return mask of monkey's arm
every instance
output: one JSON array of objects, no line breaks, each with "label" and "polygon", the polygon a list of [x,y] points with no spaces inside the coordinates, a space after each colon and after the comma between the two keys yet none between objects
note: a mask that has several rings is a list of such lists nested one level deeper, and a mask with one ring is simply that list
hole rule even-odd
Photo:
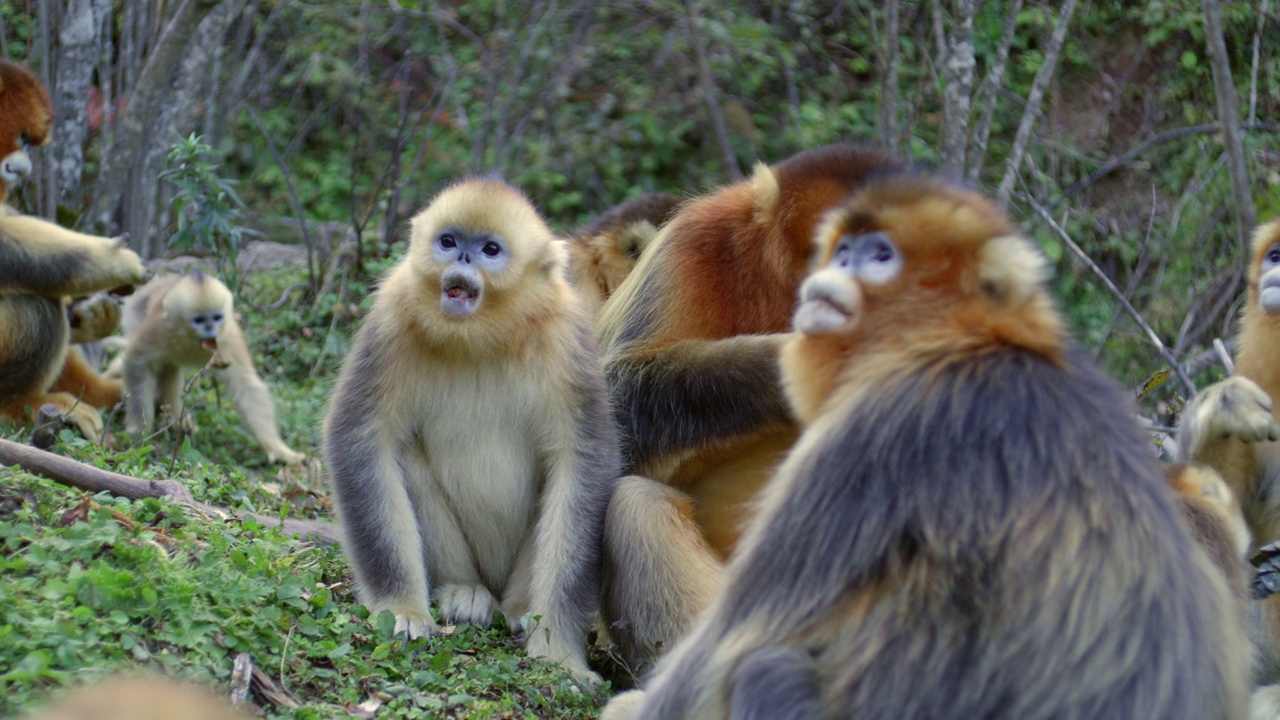
[{"label": "monkey's arm", "polygon": [[378,356],[384,344],[375,328],[372,315],[362,328],[331,401],[326,419],[324,447],[333,488],[338,501],[345,541],[344,548],[355,572],[364,603],[374,615],[388,609],[396,615],[396,633],[405,632],[410,638],[438,634],[439,628],[429,612],[428,570],[422,547],[422,533],[405,485],[405,467],[399,453],[412,429],[412,422],[386,422],[383,413],[395,411],[384,406],[392,404],[381,387],[386,360]]},{"label": "monkey's arm", "polygon": [[[605,387],[594,352],[582,352],[571,372],[576,376],[568,400],[574,423],[564,437],[552,438],[545,451],[549,457],[548,478],[541,501],[543,506],[535,532],[535,566],[546,570],[534,574],[530,608],[543,619],[529,632],[527,648],[530,655],[556,660],[580,678],[591,682],[600,679],[586,665],[585,652],[588,625],[599,604],[604,522],[607,506],[620,473],[617,431],[610,417]],[[579,328],[580,342],[589,349],[589,327]]]},{"label": "monkey's arm", "polygon": [[303,461],[306,456],[288,447],[279,434],[273,400],[267,387],[256,372],[252,359],[240,329],[233,319],[229,319],[227,324],[219,338],[219,354],[229,362],[226,369],[222,371],[230,387],[233,402],[238,415],[267,453],[269,463],[281,461],[287,464],[295,464]]},{"label": "monkey's arm", "polygon": [[68,295],[82,295],[145,282],[147,273],[138,256],[124,246],[123,240],[87,235],[71,231],[39,218],[27,216],[0,216],[0,293],[18,293],[57,297]]},{"label": "monkey's arm", "polygon": [[718,340],[681,340],[655,353],[623,346],[608,359],[605,367],[617,419],[623,429],[623,454],[626,467],[634,467],[677,450],[698,447],[790,421],[790,410],[782,389],[777,363],[783,334],[732,337]]}]

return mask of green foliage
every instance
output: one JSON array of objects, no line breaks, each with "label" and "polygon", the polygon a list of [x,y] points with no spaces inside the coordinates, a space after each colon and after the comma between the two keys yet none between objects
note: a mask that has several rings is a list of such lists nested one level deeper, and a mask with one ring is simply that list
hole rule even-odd
[{"label": "green foliage", "polygon": [[[24,472],[0,469],[0,670],[0,716],[9,717],[66,687],[138,667],[225,687],[235,655],[242,652],[303,704],[296,711],[268,705],[269,718],[348,718],[348,709],[372,701],[383,718],[469,717],[594,718],[607,694],[585,694],[562,668],[528,659],[518,639],[506,631],[460,626],[451,636],[405,643],[391,636],[392,617],[370,618],[353,593],[347,562],[338,547],[316,547],[254,523],[206,518],[172,502],[150,499],[132,503],[104,495],[89,497]],[[86,463],[143,479],[168,477],[179,480],[202,502],[279,517],[331,520],[331,510],[319,465],[273,469],[237,417],[225,390],[208,373],[196,380],[186,398],[198,430],[185,439],[162,432],[133,446],[109,448],[90,445],[71,430],[62,431],[57,451]],[[265,313],[254,306],[279,298],[280,288],[300,279],[299,271],[278,268],[246,276],[240,303],[246,335],[275,399],[284,437],[293,447],[314,454],[326,395],[342,353],[307,356],[323,369],[314,377],[305,362],[289,362],[287,355],[337,342],[342,352],[355,318],[347,311],[315,319],[305,303]],[[19,441],[26,429],[0,426],[0,435]],[[353,288],[345,303],[359,307],[367,297]],[[108,431],[120,433],[123,420],[108,417]]]},{"label": "green foliage", "polygon": [[170,247],[185,249],[200,247],[213,251],[220,275],[233,291],[239,287],[239,278],[235,260],[241,248],[244,230],[239,224],[243,204],[234,189],[234,182],[217,174],[218,164],[207,159],[213,151],[199,136],[192,134],[175,142],[166,157],[168,168],[159,176],[175,187],[172,205],[176,229],[167,242]]}]

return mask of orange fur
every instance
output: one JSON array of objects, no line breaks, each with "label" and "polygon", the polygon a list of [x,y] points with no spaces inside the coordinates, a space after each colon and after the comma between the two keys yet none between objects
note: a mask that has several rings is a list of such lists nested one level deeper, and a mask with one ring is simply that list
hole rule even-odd
[{"label": "orange fur", "polygon": [[[64,308],[65,298],[141,283],[147,275],[139,257],[117,240],[86,235],[67,230],[47,221],[6,211],[0,215],[0,419],[14,420],[34,416],[45,402],[55,404],[91,441],[99,438],[103,423],[91,403],[118,399],[118,393],[75,356],[65,368],[70,330]],[[53,113],[47,91],[31,72],[13,63],[0,61],[0,202],[6,198],[9,186],[25,178],[33,168],[25,148],[46,142]]]},{"label": "orange fur", "polygon": [[[718,564],[733,551],[759,491],[799,432],[782,396],[776,361],[782,337],[790,328],[797,288],[809,266],[814,232],[825,212],[875,174],[900,167],[890,156],[841,144],[812,149],[772,166],[758,165],[752,177],[681,205],[640,258],[639,263],[601,308],[598,324],[617,410],[630,443],[630,470],[645,480],[679,489],[694,501],[695,517],[708,545],[684,542],[683,536],[657,537],[650,542],[634,542],[647,526],[659,526],[638,514],[612,513],[615,525],[606,531],[607,575],[627,576],[610,584],[622,589],[608,599],[606,612],[624,656],[641,670],[665,644],[669,646],[692,620],[677,613],[697,611],[687,599],[706,597],[718,586],[718,574],[689,570]],[[663,447],[669,436],[685,437],[704,432],[678,448]],[[664,543],[668,544],[660,554],[641,549]],[[693,391],[706,402],[686,401]],[[631,587],[643,589],[643,594],[627,594]],[[659,617],[672,607],[677,614]],[[698,587],[685,586],[692,577]]]},{"label": "orange fur", "polygon": [[640,255],[681,202],[678,196],[661,193],[648,193],[627,201],[610,209],[589,224],[570,233],[567,239],[569,255],[569,277],[594,315],[606,299],[619,287],[635,266]]}]

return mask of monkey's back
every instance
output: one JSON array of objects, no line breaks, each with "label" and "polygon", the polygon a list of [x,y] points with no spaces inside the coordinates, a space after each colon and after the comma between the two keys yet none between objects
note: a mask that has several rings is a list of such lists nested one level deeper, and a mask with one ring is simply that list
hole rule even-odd
[{"label": "monkey's back", "polygon": [[1118,388],[1074,350],[1068,369],[1019,350],[998,350],[886,383],[810,427],[782,469],[764,513],[746,534],[724,593],[698,635],[680,657],[664,674],[643,717],[698,717],[727,700],[727,681],[737,663],[757,648],[783,644],[812,657],[825,706],[837,717],[918,719],[957,718],[1214,718],[1241,716],[1249,653],[1224,580],[1187,533],[1168,487]]}]

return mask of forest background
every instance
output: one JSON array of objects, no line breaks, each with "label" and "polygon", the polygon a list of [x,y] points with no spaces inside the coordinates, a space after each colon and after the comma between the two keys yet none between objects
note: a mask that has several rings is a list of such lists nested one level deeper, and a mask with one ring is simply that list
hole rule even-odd
[{"label": "forest background", "polygon": [[[885,147],[985,191],[1002,204],[1052,260],[1055,291],[1080,340],[1136,398],[1154,425],[1170,425],[1193,390],[1225,373],[1213,341],[1231,339],[1245,288],[1245,249],[1254,223],[1280,215],[1280,10],[1274,0],[755,2],[548,0],[445,3],[409,0],[8,0],[0,3],[0,56],[28,65],[49,85],[56,112],[53,141],[35,153],[35,179],[10,197],[17,208],[91,233],[121,234],[145,257],[197,256],[237,289],[237,302],[290,444],[314,455],[326,396],[376,276],[402,253],[407,219],[447,182],[470,173],[497,171],[528,192],[556,229],[566,230],[643,191],[699,194],[803,149],[840,140]],[[63,490],[27,472],[0,472],[0,714],[41,701],[55,688],[136,664],[223,686],[230,682],[232,656],[248,652],[259,671],[251,699],[274,716],[590,716],[599,703],[552,669],[529,663],[506,634],[468,631],[404,651],[354,602],[340,552],[299,543],[259,526],[201,519],[167,502],[125,503]],[[323,466],[266,467],[214,381],[203,377],[191,389],[195,436],[94,447],[66,432],[57,451],[134,476],[179,478],[204,502],[306,518],[330,518]],[[0,434],[26,441],[24,429],[7,425]],[[624,669],[612,669],[616,688],[630,683]]]}]

